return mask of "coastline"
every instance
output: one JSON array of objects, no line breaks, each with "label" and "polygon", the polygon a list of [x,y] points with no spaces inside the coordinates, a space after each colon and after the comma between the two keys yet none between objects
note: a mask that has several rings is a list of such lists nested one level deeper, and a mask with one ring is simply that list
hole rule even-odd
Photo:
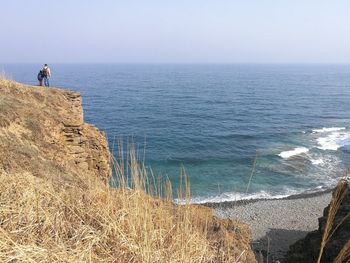
[{"label": "coastline", "polygon": [[253,249],[257,254],[261,253],[265,258],[268,253],[271,260],[282,260],[291,245],[305,236],[308,232],[318,229],[318,218],[322,216],[324,208],[328,205],[331,199],[333,188],[325,191],[312,193],[294,195],[279,199],[263,199],[243,200],[235,202],[213,203],[204,204],[213,208],[217,217],[224,218],[228,218],[241,221],[250,225],[252,232],[252,239],[251,244]]},{"label": "coastline", "polygon": [[320,191],[312,192],[307,192],[295,194],[279,198],[259,198],[245,199],[233,201],[213,202],[197,203],[200,205],[203,205],[214,209],[221,208],[231,208],[234,206],[243,206],[257,202],[264,201],[270,201],[285,200],[304,199],[321,196],[325,194],[332,193],[335,188],[336,187],[333,187],[328,189]]},{"label": "coastline", "polygon": [[[130,159],[116,161],[115,167],[130,167],[127,173],[124,169],[115,168],[115,175],[119,180],[119,189],[110,188],[108,182],[112,175],[111,154],[105,134],[91,124],[85,122],[80,93],[54,88],[34,87],[7,80],[0,80],[0,130],[0,180],[1,202],[6,209],[0,209],[1,227],[1,241],[0,262],[16,261],[50,262],[54,261],[71,262],[116,262],[131,262],[175,262],[183,261],[192,262],[220,262],[227,258],[239,258],[243,262],[254,262],[254,254],[250,246],[250,229],[246,224],[215,218],[209,208],[192,206],[188,209],[149,195],[144,187],[147,183],[147,172],[143,172],[144,165],[139,162],[135,147],[128,148]],[[125,178],[130,178],[131,189],[125,182]]]}]

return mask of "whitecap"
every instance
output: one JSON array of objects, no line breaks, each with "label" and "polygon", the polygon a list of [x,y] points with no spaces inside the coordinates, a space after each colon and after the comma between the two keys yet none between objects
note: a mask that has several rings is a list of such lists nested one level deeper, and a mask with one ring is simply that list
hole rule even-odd
[{"label": "whitecap", "polygon": [[331,150],[335,151],[344,146],[350,145],[350,133],[346,132],[332,132],[332,133],[324,137],[321,137],[316,139],[319,146],[317,148],[321,149],[322,150]]},{"label": "whitecap", "polygon": [[326,128],[324,127],[320,129],[315,129],[311,131],[314,133],[322,133],[331,132],[344,130],[347,128],[343,127],[334,127]]},{"label": "whitecap", "polygon": [[284,151],[277,155],[284,159],[287,159],[293,156],[301,154],[306,153],[310,150],[309,149],[305,147],[297,147],[292,150],[286,151]]},{"label": "whitecap", "polygon": [[324,164],[324,160],[321,158],[317,159],[311,159],[311,163],[314,165],[320,165]]}]

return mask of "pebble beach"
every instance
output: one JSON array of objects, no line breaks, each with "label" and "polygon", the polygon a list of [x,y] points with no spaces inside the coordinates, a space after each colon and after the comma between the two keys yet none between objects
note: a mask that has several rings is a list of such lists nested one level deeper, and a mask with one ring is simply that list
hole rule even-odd
[{"label": "pebble beach", "polygon": [[216,215],[221,218],[238,219],[250,225],[252,232],[252,247],[258,254],[260,250],[265,257],[268,250],[270,259],[283,261],[283,258],[290,246],[298,240],[304,237],[309,232],[318,229],[318,218],[322,216],[324,208],[328,205],[331,199],[331,191],[321,193],[294,197],[282,199],[262,200],[258,200],[247,202],[236,202],[217,204],[210,204],[214,209]]}]

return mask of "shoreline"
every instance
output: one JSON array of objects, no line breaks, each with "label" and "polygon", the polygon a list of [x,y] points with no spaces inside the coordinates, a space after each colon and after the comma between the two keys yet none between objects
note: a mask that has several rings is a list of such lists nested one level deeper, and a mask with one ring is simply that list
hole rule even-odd
[{"label": "shoreline", "polygon": [[325,194],[332,193],[335,187],[332,187],[332,188],[320,191],[312,192],[308,192],[295,194],[279,198],[260,198],[244,199],[233,201],[212,202],[198,203],[193,203],[191,204],[197,205],[201,205],[209,207],[214,209],[219,208],[230,208],[233,206],[243,206],[254,203],[262,201],[271,201],[284,200],[305,199],[324,195]]},{"label": "shoreline", "polygon": [[317,230],[318,226],[318,218],[322,216],[324,210],[330,202],[333,189],[312,193],[299,194],[278,199],[263,199],[243,200],[234,202],[214,203],[204,204],[214,209],[214,214],[220,218],[227,218],[235,220],[239,220],[249,225],[252,231],[252,236],[251,245],[256,254],[261,254],[266,258],[267,253],[270,260],[280,260],[282,263],[284,257],[290,246],[300,239],[304,237],[311,231]]}]

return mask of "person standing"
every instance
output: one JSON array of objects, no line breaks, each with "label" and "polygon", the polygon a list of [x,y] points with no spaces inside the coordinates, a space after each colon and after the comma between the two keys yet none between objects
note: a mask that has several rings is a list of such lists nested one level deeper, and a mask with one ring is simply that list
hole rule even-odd
[{"label": "person standing", "polygon": [[51,71],[47,64],[45,64],[42,70],[43,74],[44,85],[48,87],[49,87],[49,79],[51,76]]},{"label": "person standing", "polygon": [[39,82],[39,86],[43,86],[43,78],[44,78],[43,74],[43,70],[40,70],[37,76],[37,78]]}]

